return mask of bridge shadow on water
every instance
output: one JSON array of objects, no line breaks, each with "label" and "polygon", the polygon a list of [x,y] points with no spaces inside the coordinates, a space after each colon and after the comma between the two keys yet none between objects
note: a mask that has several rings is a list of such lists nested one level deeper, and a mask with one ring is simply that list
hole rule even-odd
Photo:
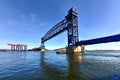
[{"label": "bridge shadow on water", "polygon": [[[80,63],[84,61],[85,61],[85,55],[75,54],[65,54],[68,62],[68,64],[67,68],[68,68],[66,72],[66,70],[62,70],[59,68],[55,68],[54,66],[56,65],[50,64],[47,62],[46,61],[45,55],[46,57],[45,53],[41,53],[40,59],[42,68],[43,68],[46,75],[46,78],[49,78],[46,80],[84,80],[80,75],[81,73],[79,69],[80,67]],[[62,54],[57,54],[60,55]]]}]

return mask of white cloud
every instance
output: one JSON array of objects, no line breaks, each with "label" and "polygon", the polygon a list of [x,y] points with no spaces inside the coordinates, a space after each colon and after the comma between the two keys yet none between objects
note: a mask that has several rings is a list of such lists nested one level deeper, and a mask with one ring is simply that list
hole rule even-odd
[{"label": "white cloud", "polygon": [[36,23],[36,15],[32,13],[29,15],[32,21],[32,23]]},{"label": "white cloud", "polygon": [[41,26],[46,26],[47,24],[48,23],[44,22],[39,25]]},{"label": "white cloud", "polygon": [[22,13],[21,18],[24,22],[26,19],[25,15],[23,14]]},{"label": "white cloud", "polygon": [[8,20],[7,23],[7,27],[13,27],[17,26],[17,28],[30,31],[35,31],[42,30],[42,27],[44,29],[46,25],[47,27],[47,22],[41,22],[43,21],[39,19],[41,18],[37,17],[37,15],[32,13],[28,15],[22,14],[23,15],[19,15],[21,16],[17,19]]},{"label": "white cloud", "polygon": [[11,20],[6,23],[9,25],[13,25],[17,24],[17,21],[13,20]]}]

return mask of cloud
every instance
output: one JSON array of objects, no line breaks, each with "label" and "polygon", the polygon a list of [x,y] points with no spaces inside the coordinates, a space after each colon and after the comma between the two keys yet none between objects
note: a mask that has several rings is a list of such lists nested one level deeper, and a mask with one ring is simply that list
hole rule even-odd
[{"label": "cloud", "polygon": [[43,29],[44,31],[47,25],[47,22],[42,22],[44,21],[40,20],[40,16],[39,18],[36,14],[31,13],[27,15],[25,14],[21,14],[19,18],[15,19],[8,20],[7,23],[6,27],[9,29],[13,28],[11,29],[16,30],[17,30],[20,31],[18,30],[23,31],[32,32],[36,32],[40,31],[40,33]]},{"label": "cloud", "polygon": [[36,15],[32,13],[29,15],[32,21],[32,23],[36,23]]},{"label": "cloud", "polygon": [[47,24],[48,23],[44,22],[39,25],[41,26],[46,26]]},{"label": "cloud", "polygon": [[9,25],[14,25],[18,22],[14,20],[10,20],[6,23]]},{"label": "cloud", "polygon": [[21,17],[21,18],[24,22],[26,19],[24,14],[22,14]]},{"label": "cloud", "polygon": [[29,13],[29,16],[31,20],[30,19],[31,24],[31,28],[35,30],[39,30],[37,29],[41,30],[40,29],[45,27],[47,24],[47,22],[42,22],[44,21],[40,20],[40,16],[39,18],[36,14],[31,13],[30,15]]}]

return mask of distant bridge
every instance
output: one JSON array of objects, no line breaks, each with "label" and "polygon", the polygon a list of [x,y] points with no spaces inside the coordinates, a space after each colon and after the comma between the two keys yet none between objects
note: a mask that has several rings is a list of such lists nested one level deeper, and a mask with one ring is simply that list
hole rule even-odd
[{"label": "distant bridge", "polygon": [[68,13],[63,20],[51,28],[41,39],[41,48],[43,48],[44,50],[45,45],[44,47],[44,42],[45,42],[50,39],[54,37],[67,30],[68,34],[67,32],[68,38],[68,43],[67,52],[70,53],[80,52],[84,52],[85,49],[84,48],[85,45],[99,44],[102,43],[113,42],[120,41],[120,34],[110,36],[99,38],[87,40],[81,41],[79,41],[78,26],[78,14],[75,8],[71,8],[68,12]]},{"label": "distant bridge", "polygon": [[11,46],[11,51],[27,51],[27,45],[25,44],[8,44],[6,45]]}]

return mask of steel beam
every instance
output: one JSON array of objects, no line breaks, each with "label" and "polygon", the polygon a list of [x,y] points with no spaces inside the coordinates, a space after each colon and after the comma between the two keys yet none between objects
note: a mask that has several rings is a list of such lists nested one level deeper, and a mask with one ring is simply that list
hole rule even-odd
[{"label": "steel beam", "polygon": [[93,39],[87,40],[76,42],[75,46],[76,44],[76,46],[81,45],[89,45],[102,43],[115,42],[120,41],[120,34],[116,34],[118,35],[114,35],[100,38]]},{"label": "steel beam", "polygon": [[63,20],[54,26],[41,38],[41,42],[43,43],[48,40],[56,36],[61,33],[67,29],[67,23],[65,18],[64,20]]}]

